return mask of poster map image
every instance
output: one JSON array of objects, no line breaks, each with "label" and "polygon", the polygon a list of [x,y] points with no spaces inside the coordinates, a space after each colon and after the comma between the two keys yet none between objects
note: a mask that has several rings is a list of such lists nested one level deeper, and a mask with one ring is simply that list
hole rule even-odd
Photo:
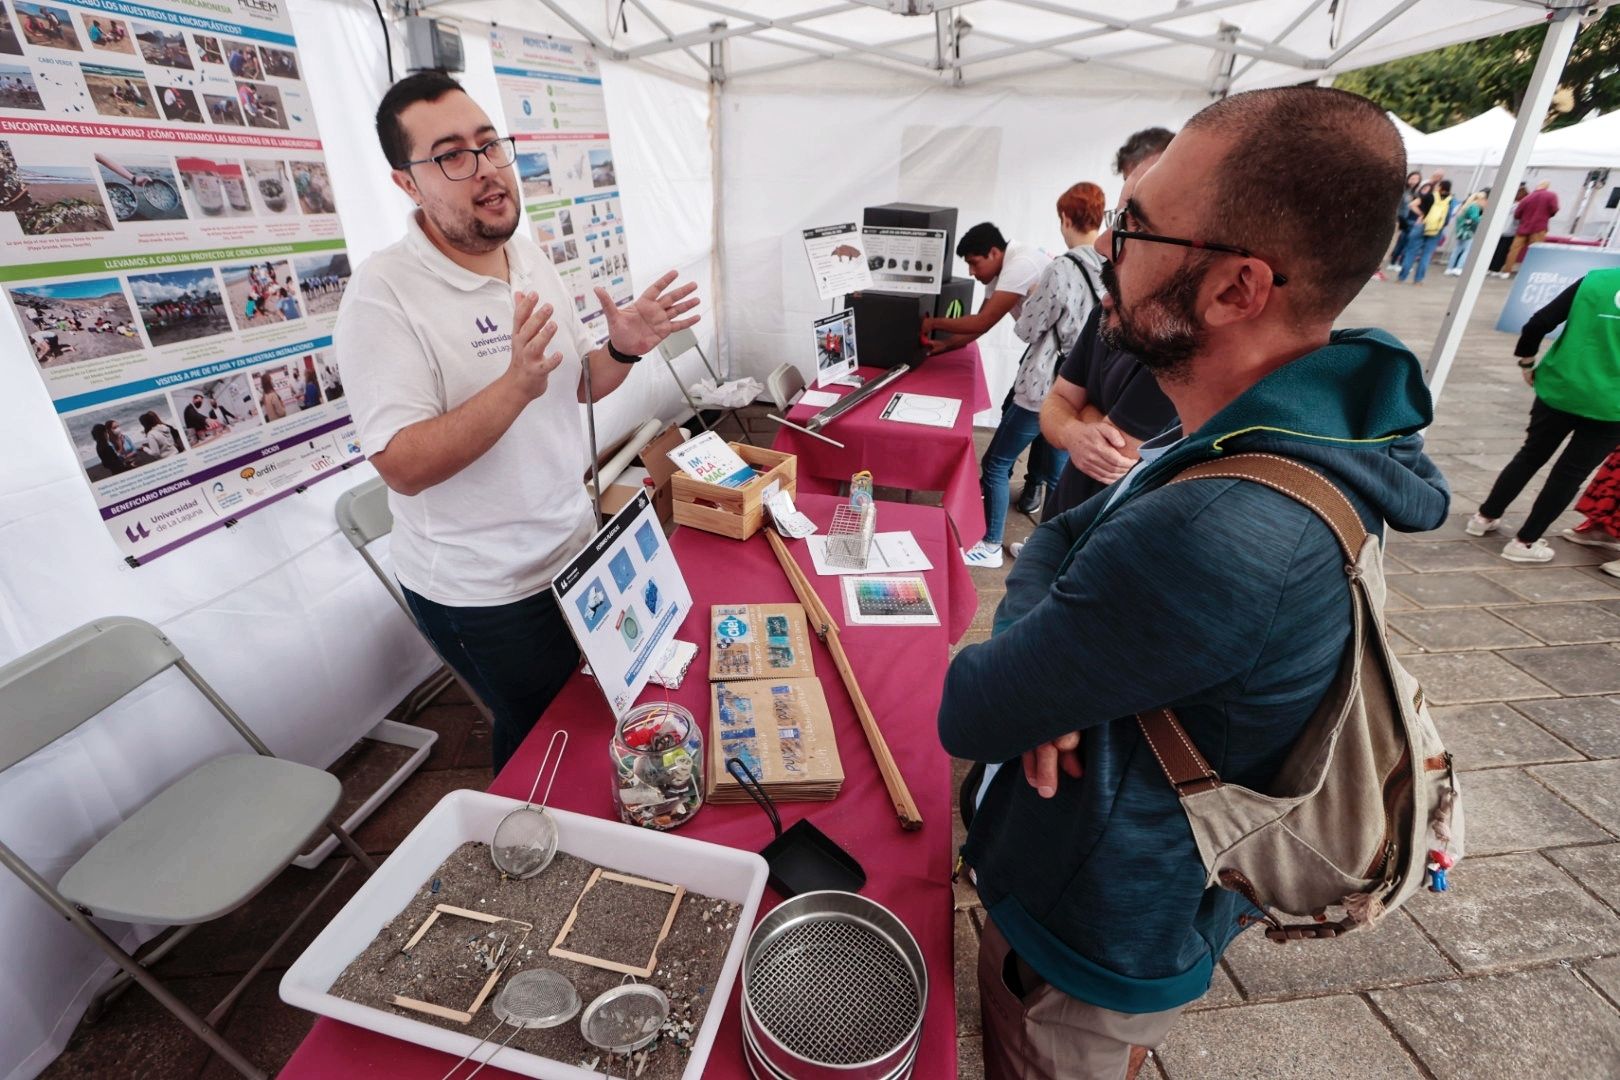
[{"label": "poster map image", "polygon": [[277,1],[242,4],[215,18],[177,0],[53,0],[0,7],[6,49],[0,59],[0,282],[7,319],[21,331],[24,348],[6,350],[7,362],[29,364],[41,378],[110,536],[134,566],[288,495],[361,457],[331,346],[331,330],[350,269],[311,102],[286,7]]},{"label": "poster map image", "polygon": [[516,139],[517,167],[525,213],[535,241],[552,262],[573,299],[578,317],[596,334],[598,343],[606,341],[606,326],[594,289],[602,286],[620,306],[632,297],[622,204],[609,134],[599,67],[593,51],[588,44],[499,26],[490,30],[496,77],[508,131]]}]

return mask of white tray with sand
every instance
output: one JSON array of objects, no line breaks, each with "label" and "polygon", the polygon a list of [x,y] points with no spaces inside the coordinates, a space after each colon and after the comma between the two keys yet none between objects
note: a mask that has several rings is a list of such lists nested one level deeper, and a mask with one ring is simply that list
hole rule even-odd
[{"label": "white tray with sand", "polygon": [[[287,1004],[459,1057],[473,1050],[492,1024],[486,1007],[465,1030],[452,1030],[393,1011],[334,996],[330,991],[349,966],[417,896],[444,861],[465,843],[488,843],[501,819],[521,801],[462,789],[446,795],[359,890],[286,972],[279,993]],[[684,887],[691,892],[741,905],[710,1000],[717,1006],[706,1009],[681,1077],[685,1080],[701,1078],[739,969],[749,930],[754,924],[769,870],[759,854],[549,808],[557,823],[559,851],[620,872]],[[497,1053],[492,1064],[519,1074],[553,1080],[585,1080],[602,1074],[511,1047]],[[482,1061],[495,1043],[478,1050],[477,1060]]]}]

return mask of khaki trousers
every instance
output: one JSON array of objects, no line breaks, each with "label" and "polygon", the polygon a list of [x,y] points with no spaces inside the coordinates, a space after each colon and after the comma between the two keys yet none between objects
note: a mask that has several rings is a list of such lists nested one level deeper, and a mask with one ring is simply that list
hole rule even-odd
[{"label": "khaki trousers", "polygon": [[1516,272],[1523,256],[1529,247],[1544,241],[1547,235],[1546,230],[1532,234],[1526,235],[1515,235],[1503,266],[1503,272]]},{"label": "khaki trousers", "polygon": [[980,996],[985,1074],[987,1080],[1126,1080],[1132,1069],[1132,1047],[1154,1047],[1164,1038],[1183,1008],[1144,1014],[1127,1014],[1106,1009],[1071,998],[1044,981],[1015,953],[987,915],[979,952],[977,974]]}]

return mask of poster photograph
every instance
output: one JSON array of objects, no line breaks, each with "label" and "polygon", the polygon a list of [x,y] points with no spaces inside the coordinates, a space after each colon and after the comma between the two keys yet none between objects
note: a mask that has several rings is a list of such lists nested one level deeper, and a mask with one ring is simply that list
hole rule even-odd
[{"label": "poster photograph", "polygon": [[184,0],[125,3],[120,0],[0,0],[0,81],[0,308],[19,331],[118,553],[136,566],[296,491],[359,457],[330,335],[351,270],[295,37],[284,9],[249,5],[205,14]]}]

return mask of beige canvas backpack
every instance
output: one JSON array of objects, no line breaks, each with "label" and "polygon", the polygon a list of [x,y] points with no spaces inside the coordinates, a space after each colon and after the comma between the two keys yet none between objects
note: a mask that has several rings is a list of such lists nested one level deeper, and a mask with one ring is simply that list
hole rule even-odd
[{"label": "beige canvas backpack", "polygon": [[[1207,884],[1235,890],[1262,911],[1270,939],[1330,938],[1371,925],[1425,887],[1444,892],[1447,870],[1464,854],[1462,809],[1451,756],[1442,746],[1419,685],[1390,651],[1384,621],[1385,584],[1379,539],[1368,533],[1354,507],[1332,482],[1298,461],[1254,452],[1196,464],[1180,473],[1171,484],[1210,478],[1241,479],[1265,485],[1304,504],[1329,525],[1345,554],[1354,628],[1336,678],[1266,792],[1224,782],[1207,763],[1169,708],[1137,715],[1142,732],[1183,806],[1207,872]],[[1276,912],[1313,921],[1285,925]],[[1343,916],[1330,922],[1330,908]]]}]

